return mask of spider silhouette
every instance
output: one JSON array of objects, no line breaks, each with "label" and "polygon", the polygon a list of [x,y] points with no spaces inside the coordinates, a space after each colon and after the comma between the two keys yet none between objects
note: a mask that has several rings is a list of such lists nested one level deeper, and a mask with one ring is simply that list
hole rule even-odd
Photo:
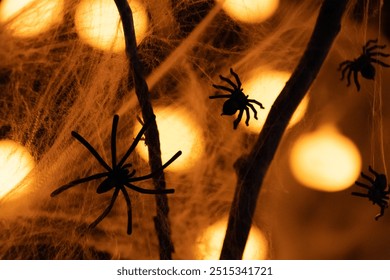
[{"label": "spider silhouette", "polygon": [[354,192],[350,193],[355,196],[366,197],[375,204],[376,204],[381,208],[380,213],[375,216],[375,220],[379,220],[378,219],[385,214],[384,213],[385,208],[388,208],[388,204],[390,189],[387,189],[388,185],[387,184],[387,179],[385,174],[380,174],[373,170],[371,166],[369,166],[369,171],[375,176],[375,180],[361,171],[361,176],[369,182],[371,183],[371,186],[361,182],[357,181],[356,180],[355,184],[367,190],[367,193]]},{"label": "spider silhouette", "polygon": [[110,212],[117,198],[120,191],[121,191],[125,199],[127,206],[128,223],[127,228],[127,234],[132,234],[132,212],[131,201],[128,193],[126,187],[142,194],[169,194],[174,192],[174,189],[156,190],[146,189],[136,186],[132,183],[149,179],[153,177],[167,167],[182,154],[180,150],[168,161],[158,169],[151,173],[143,176],[134,177],[136,170],[130,170],[132,163],[125,163],[128,158],[135,148],[150,124],[155,119],[155,115],[152,119],[145,123],[135,138],[132,144],[122,158],[117,163],[116,140],[116,135],[119,118],[119,115],[114,115],[112,127],[111,140],[111,151],[112,167],[109,166],[92,146],[80,135],[76,132],[72,131],[72,136],[77,139],[80,143],[86,147],[89,151],[107,171],[99,173],[83,178],[72,181],[69,183],[58,188],[51,193],[51,197],[58,195],[64,191],[77,185],[83,183],[102,178],[106,178],[98,185],[96,192],[99,194],[105,193],[113,189],[114,189],[110,204],[97,219],[89,225],[89,229],[96,227]]},{"label": "spider silhouette", "polygon": [[245,122],[247,126],[249,125],[250,115],[249,108],[253,111],[255,120],[257,120],[257,111],[251,103],[258,104],[260,108],[264,109],[263,105],[259,102],[253,99],[248,99],[249,96],[243,93],[243,88],[240,88],[242,84],[238,75],[230,67],[230,72],[234,77],[236,81],[236,84],[229,79],[219,74],[220,79],[224,81],[229,84],[232,88],[227,87],[222,85],[217,85],[213,84],[212,86],[217,89],[223,90],[231,93],[232,94],[221,95],[209,96],[210,99],[225,98],[229,98],[223,103],[222,115],[234,115],[238,110],[239,112],[237,119],[232,123],[235,130],[242,118],[245,109],[246,115],[246,120]]},{"label": "spider silhouette", "polygon": [[389,65],[375,58],[379,56],[386,57],[390,56],[390,54],[383,53],[377,50],[380,49],[384,49],[387,45],[377,45],[377,39],[373,40],[368,40],[366,44],[363,47],[363,51],[361,55],[356,59],[352,60],[347,60],[341,63],[340,64],[338,70],[341,71],[341,80],[343,80],[347,72],[347,86],[349,86],[351,82],[351,74],[354,73],[354,81],[358,91],[360,91],[360,85],[358,79],[359,71],[364,78],[373,80],[376,72],[374,67],[371,63],[376,63],[384,67],[390,67]]}]

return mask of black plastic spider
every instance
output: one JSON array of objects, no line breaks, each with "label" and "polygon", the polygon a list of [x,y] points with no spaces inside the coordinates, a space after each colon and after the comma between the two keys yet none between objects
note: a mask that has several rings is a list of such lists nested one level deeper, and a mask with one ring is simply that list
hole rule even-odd
[{"label": "black plastic spider", "polygon": [[254,117],[257,121],[257,111],[251,103],[254,103],[260,106],[260,108],[264,109],[263,105],[259,102],[253,99],[248,99],[249,96],[243,93],[243,88],[241,88],[242,83],[241,82],[238,75],[230,67],[230,72],[235,78],[237,84],[225,77],[219,75],[220,79],[228,83],[232,88],[232,89],[222,85],[212,85],[214,88],[223,90],[232,93],[227,95],[221,95],[209,96],[210,99],[223,98],[228,98],[223,105],[222,115],[234,115],[239,110],[238,118],[232,123],[235,130],[241,120],[245,109],[246,114],[246,120],[245,122],[248,127],[250,118],[249,107],[254,113]]},{"label": "black plastic spider", "polygon": [[362,197],[366,197],[375,204],[378,204],[381,210],[380,213],[375,216],[375,220],[379,220],[378,219],[385,214],[384,213],[385,208],[388,208],[388,204],[390,189],[386,190],[388,186],[387,183],[387,179],[385,174],[380,174],[373,170],[371,166],[369,166],[369,171],[375,176],[375,180],[361,171],[361,176],[372,184],[370,186],[362,182],[356,181],[355,184],[368,190],[368,193],[351,192],[352,195]]},{"label": "black plastic spider", "polygon": [[146,189],[138,187],[132,184],[134,182],[141,181],[152,178],[157,173],[161,171],[171,164],[173,161],[181,155],[181,151],[177,152],[174,156],[157,170],[147,175],[136,177],[134,177],[136,170],[129,171],[132,164],[125,162],[133,151],[148,127],[155,117],[150,120],[143,126],[127,151],[117,164],[116,141],[116,135],[119,118],[119,115],[114,115],[112,128],[111,141],[111,148],[112,168],[107,164],[93,147],[80,135],[74,131],[70,134],[86,147],[97,160],[107,171],[95,174],[84,178],[78,179],[60,187],[52,192],[50,197],[53,197],[74,186],[93,180],[106,177],[106,178],[97,188],[96,192],[99,194],[107,192],[114,188],[114,191],[111,201],[109,205],[97,219],[89,225],[89,229],[96,227],[110,212],[117,198],[120,190],[122,191],[127,205],[128,219],[127,234],[132,234],[132,215],[131,200],[125,187],[144,194],[166,194],[173,193],[175,189],[156,190]]},{"label": "black plastic spider", "polygon": [[367,79],[374,79],[376,71],[372,63],[376,63],[382,66],[386,67],[390,67],[389,65],[377,59],[373,58],[379,56],[386,57],[390,56],[390,54],[387,54],[377,51],[377,49],[384,49],[387,45],[376,45],[378,40],[377,39],[373,40],[368,40],[366,44],[363,47],[363,51],[361,55],[356,59],[352,61],[348,60],[341,62],[338,69],[342,73],[341,80],[343,80],[347,71],[348,71],[347,78],[347,86],[349,86],[351,82],[350,79],[353,71],[354,77],[354,81],[358,91],[360,91],[360,85],[358,79],[358,72],[360,72],[363,77]]}]

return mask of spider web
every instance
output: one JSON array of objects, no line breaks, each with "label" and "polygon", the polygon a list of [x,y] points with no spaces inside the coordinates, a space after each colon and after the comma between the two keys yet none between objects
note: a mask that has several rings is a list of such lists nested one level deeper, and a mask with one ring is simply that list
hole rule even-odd
[{"label": "spider web", "polygon": [[[387,176],[387,170],[385,154],[384,124],[383,119],[383,92],[382,88],[383,82],[383,76],[381,67],[377,67],[377,72],[375,80],[373,92],[372,109],[372,120],[371,143],[371,153],[372,163],[375,164],[378,162],[383,170],[385,175]],[[379,13],[378,20],[375,25],[378,31],[378,44],[382,44],[381,41],[382,13],[380,8]],[[369,10],[370,1],[367,1],[366,6],[366,10]],[[365,17],[365,22],[368,23],[368,16]],[[380,7],[384,6],[383,5],[383,1],[380,1]]]}]

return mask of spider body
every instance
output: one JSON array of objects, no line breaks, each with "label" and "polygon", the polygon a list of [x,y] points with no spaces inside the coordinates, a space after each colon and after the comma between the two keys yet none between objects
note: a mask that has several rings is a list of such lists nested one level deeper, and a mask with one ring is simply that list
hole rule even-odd
[{"label": "spider body", "polygon": [[255,120],[257,118],[257,112],[255,108],[252,103],[257,104],[260,108],[264,109],[263,105],[258,101],[253,99],[249,99],[249,96],[244,94],[243,91],[242,84],[238,75],[231,68],[230,73],[235,77],[236,83],[225,77],[221,75],[219,76],[221,80],[229,84],[231,88],[221,85],[212,85],[214,88],[229,92],[231,94],[225,95],[221,95],[209,96],[210,99],[223,98],[229,98],[223,103],[222,114],[220,115],[234,115],[238,110],[239,112],[238,116],[233,123],[233,128],[236,129],[238,125],[242,118],[244,110],[246,113],[246,120],[245,122],[247,126],[249,125],[250,115],[249,108],[253,111]]},{"label": "spider body", "polygon": [[367,190],[367,193],[354,192],[350,193],[355,196],[365,197],[372,201],[374,205],[376,204],[381,208],[380,213],[376,215],[375,220],[377,220],[384,215],[384,209],[388,208],[388,204],[390,189],[387,184],[387,179],[385,174],[380,174],[374,170],[369,165],[369,171],[375,176],[375,180],[361,171],[361,176],[368,181],[371,185],[357,181],[356,180],[355,184]]},{"label": "spider body", "polygon": [[[104,181],[99,185],[96,191],[99,194],[107,192],[119,185],[125,185],[127,182],[129,177],[133,177],[134,173],[135,175],[135,171],[134,169],[130,175],[130,173],[129,169],[128,169],[126,164],[122,168],[114,169],[111,174],[110,173]],[[129,164],[130,168],[131,164]]]},{"label": "spider body", "polygon": [[242,95],[238,95],[234,98],[231,98],[227,100],[224,102],[222,111],[222,115],[234,115],[239,109],[240,108],[244,108],[247,106],[248,100],[248,96],[245,96],[243,93]]},{"label": "spider body", "polygon": [[378,64],[384,67],[390,67],[389,65],[375,58],[379,56],[386,57],[390,56],[390,54],[383,53],[377,50],[380,49],[384,49],[387,45],[377,45],[377,39],[373,40],[368,40],[366,44],[363,47],[362,54],[356,59],[352,60],[347,60],[341,63],[340,64],[338,70],[341,71],[341,80],[345,79],[345,74],[347,74],[347,86],[349,86],[351,82],[351,76],[353,72],[354,77],[354,81],[358,91],[360,90],[360,84],[358,80],[358,73],[360,72],[363,77],[367,79],[373,80],[375,77],[376,71],[372,63]]},{"label": "spider body", "polygon": [[355,61],[355,67],[351,67],[352,71],[352,72],[356,72],[356,71],[361,73],[362,77],[367,78],[365,79],[373,80],[375,77],[376,72],[375,68],[371,63],[372,61],[370,57],[366,55],[362,55],[357,59]]},{"label": "spider body", "polygon": [[126,202],[127,206],[128,221],[127,226],[127,234],[132,234],[132,214],[131,201],[128,193],[127,188],[143,194],[166,194],[173,193],[174,189],[165,189],[161,190],[153,189],[145,189],[137,186],[131,183],[153,178],[156,174],[157,175],[168,166],[177,158],[181,155],[181,151],[177,152],[173,157],[158,169],[151,173],[143,176],[135,177],[136,171],[135,169],[130,170],[132,164],[125,162],[133,151],[152,121],[154,121],[155,117],[145,123],[137,135],[132,144],[117,164],[116,143],[116,134],[119,116],[115,115],[113,119],[111,138],[111,150],[112,166],[109,166],[92,146],[80,135],[76,132],[72,130],[72,136],[78,140],[83,145],[84,145],[97,160],[106,170],[106,171],[72,181],[69,183],[58,188],[51,193],[51,198],[74,186],[83,183],[102,178],[106,178],[98,185],[96,192],[99,194],[105,193],[113,189],[114,189],[110,204],[96,220],[88,226],[90,228],[94,228],[109,214],[120,192],[122,192]]}]

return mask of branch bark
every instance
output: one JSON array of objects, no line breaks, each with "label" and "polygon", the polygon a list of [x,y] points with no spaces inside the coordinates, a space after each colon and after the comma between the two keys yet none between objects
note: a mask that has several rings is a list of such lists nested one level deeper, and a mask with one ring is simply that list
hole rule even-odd
[{"label": "branch bark", "polygon": [[[127,0],[114,0],[120,15],[124,32],[126,48],[126,54],[129,61],[129,68],[128,85],[130,90],[131,85],[130,81],[133,79],[135,87],[135,91],[141,108],[142,116],[145,121],[150,120],[154,115],[153,108],[151,102],[149,90],[143,74],[143,66],[138,56],[132,11]],[[167,195],[163,194],[155,195],[156,201],[157,214],[154,218],[154,222],[159,242],[160,252],[160,259],[168,260],[172,259],[172,255],[174,248],[171,238],[171,234],[170,225],[168,217],[169,209]],[[159,134],[156,121],[153,121],[145,133],[145,141],[147,145],[149,154],[149,163],[152,173],[159,169],[162,165],[160,145]],[[162,190],[166,189],[166,184],[163,170],[153,177],[154,188],[158,190]]]},{"label": "branch bark", "polygon": [[335,39],[341,28],[341,21],[345,10],[349,0],[324,0],[320,10],[314,30],[304,53],[298,65],[282,91],[274,103],[267,118],[263,128],[254,146],[249,154],[241,157],[236,161],[234,166],[238,177],[235,194],[229,216],[228,225],[223,246],[220,257],[220,259],[241,259],[252,223],[254,213],[257,201],[265,175],[272,161],[282,137],[291,117],[315,79]]}]

